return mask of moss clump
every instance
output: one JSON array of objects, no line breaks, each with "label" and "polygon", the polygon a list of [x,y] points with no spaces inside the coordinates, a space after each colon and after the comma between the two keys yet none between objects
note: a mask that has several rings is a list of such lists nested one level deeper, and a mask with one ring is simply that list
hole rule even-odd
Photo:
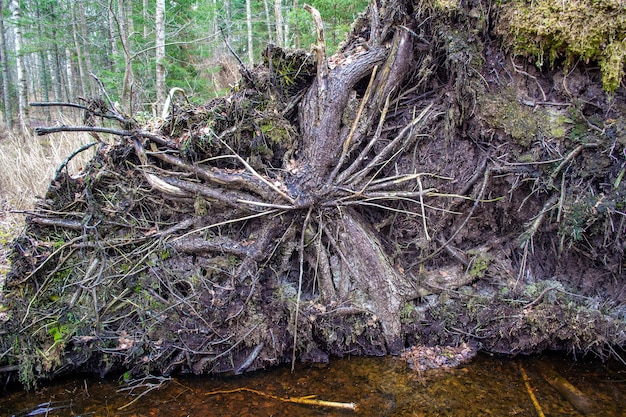
[{"label": "moss clump", "polygon": [[503,130],[514,139],[517,144],[528,148],[535,139],[539,137],[559,139],[565,137],[573,122],[565,115],[557,112],[535,107],[530,107],[519,102],[514,89],[505,89],[496,93],[481,96],[478,101],[482,109],[481,112],[487,124],[491,127]]},{"label": "moss clump", "polygon": [[626,8],[621,0],[565,0],[556,2],[552,0],[512,0],[501,3],[502,13],[496,31],[505,38],[506,43],[513,48],[514,53],[536,59],[537,66],[543,66],[546,61],[552,66],[557,59],[565,59],[565,70],[579,59],[598,62],[601,68],[604,89],[610,92],[615,90],[624,76],[624,60],[626,56]]}]

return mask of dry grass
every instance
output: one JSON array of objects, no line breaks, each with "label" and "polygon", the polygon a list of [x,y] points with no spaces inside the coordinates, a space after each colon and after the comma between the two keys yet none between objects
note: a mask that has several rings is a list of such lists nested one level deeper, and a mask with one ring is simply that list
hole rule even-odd
[{"label": "dry grass", "polygon": [[[20,231],[23,226],[24,216],[19,212],[32,209],[38,197],[43,196],[58,166],[76,149],[86,143],[94,140],[86,134],[59,134],[43,137],[32,135],[25,137],[19,133],[0,128],[0,186],[0,290],[8,268],[7,253],[12,240]],[[68,164],[69,173],[77,173],[85,162],[91,158],[94,150],[89,150],[77,156]]]}]

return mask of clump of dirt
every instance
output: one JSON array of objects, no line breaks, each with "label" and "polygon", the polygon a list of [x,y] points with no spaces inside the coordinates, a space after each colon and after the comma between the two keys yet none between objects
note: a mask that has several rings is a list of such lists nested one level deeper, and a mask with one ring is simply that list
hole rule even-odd
[{"label": "clump of dirt", "polygon": [[147,374],[244,372],[294,360],[325,361],[332,355],[383,355],[414,346],[458,346],[504,353],[530,353],[553,348],[615,355],[626,343],[624,260],[626,219],[626,103],[622,86],[609,95],[602,89],[602,71],[582,61],[572,68],[542,68],[508,53],[495,29],[506,6],[478,0],[467,2],[390,2],[385,9],[369,9],[355,24],[348,40],[332,59],[325,56],[322,35],[313,53],[268,47],[263,65],[242,71],[242,81],[227,95],[197,108],[177,102],[166,119],[142,127],[110,105],[93,115],[123,121],[116,145],[101,145],[94,159],[77,178],[60,173],[28,221],[27,230],[14,242],[13,263],[2,298],[1,363],[17,370],[23,384],[75,370]]},{"label": "clump of dirt", "polygon": [[454,368],[472,359],[476,354],[476,350],[463,343],[459,347],[445,346],[414,346],[402,352],[401,358],[407,362],[410,368],[418,373],[429,369]]}]

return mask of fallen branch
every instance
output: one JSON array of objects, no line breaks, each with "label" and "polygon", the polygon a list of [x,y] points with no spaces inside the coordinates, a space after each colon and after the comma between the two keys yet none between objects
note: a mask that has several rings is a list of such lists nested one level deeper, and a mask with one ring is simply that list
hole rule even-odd
[{"label": "fallen branch", "polygon": [[136,132],[124,130],[109,128],[94,126],[72,126],[60,125],[62,126],[46,127],[39,127],[35,129],[35,133],[39,136],[43,136],[47,134],[53,133],[64,132],[79,132],[102,133],[106,133],[115,135],[120,136],[133,136]]},{"label": "fallen branch", "polygon": [[245,387],[228,390],[221,390],[205,393],[206,396],[236,393],[241,392],[248,392],[253,393],[262,397],[284,402],[333,408],[357,411],[357,406],[354,402],[349,403],[330,401],[315,399],[315,395],[299,397],[280,397],[257,390]]},{"label": "fallen branch", "polygon": [[528,394],[539,417],[545,417],[545,415],[535,395],[534,396],[533,388],[531,387],[529,379],[526,372],[521,363],[519,363],[519,369],[526,388]]}]

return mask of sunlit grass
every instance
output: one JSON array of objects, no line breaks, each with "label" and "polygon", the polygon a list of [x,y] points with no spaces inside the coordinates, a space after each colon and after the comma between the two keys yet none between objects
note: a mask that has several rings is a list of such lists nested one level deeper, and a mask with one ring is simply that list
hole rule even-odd
[{"label": "sunlit grass", "polygon": [[[67,134],[63,133],[42,137],[32,134],[25,136],[15,131],[0,130],[0,267],[0,290],[5,275],[9,268],[7,258],[7,253],[13,238],[18,235],[23,226],[24,220],[24,211],[32,210],[38,198],[44,196],[57,168],[62,164],[71,153],[82,145],[94,141],[88,134]],[[68,169],[70,174],[79,172],[82,167],[93,155],[93,148],[78,155],[69,162]]]}]

